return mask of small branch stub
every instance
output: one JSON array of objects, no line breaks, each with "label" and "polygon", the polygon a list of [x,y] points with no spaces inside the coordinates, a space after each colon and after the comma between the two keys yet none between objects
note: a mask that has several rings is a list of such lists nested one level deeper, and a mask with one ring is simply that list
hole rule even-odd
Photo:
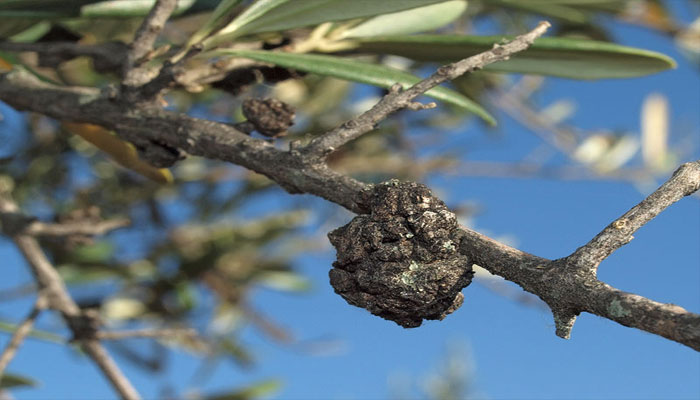
[{"label": "small branch stub", "polygon": [[329,239],[337,251],[337,260],[329,274],[331,285],[350,304],[364,308],[374,314],[408,328],[420,326],[423,320],[441,320],[461,306],[463,300],[462,289],[470,284],[473,276],[472,265],[466,257],[458,252],[459,231],[456,216],[422,184],[392,180],[375,186],[362,193],[363,199],[371,211],[371,215],[359,215],[348,224],[329,233]]}]

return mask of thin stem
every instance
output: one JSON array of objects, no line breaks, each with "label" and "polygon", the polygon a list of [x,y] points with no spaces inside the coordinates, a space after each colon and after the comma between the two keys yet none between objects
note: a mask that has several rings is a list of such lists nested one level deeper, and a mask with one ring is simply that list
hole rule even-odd
[{"label": "thin stem", "polygon": [[130,45],[130,49],[127,56],[127,60],[124,66],[124,84],[128,86],[135,86],[145,83],[143,71],[140,71],[139,65],[145,56],[152,50],[156,39],[164,27],[166,22],[177,6],[177,0],[157,0],[147,16],[144,19],[136,33],[134,39]]},{"label": "thin stem", "polygon": [[682,165],[675,171],[671,178],[645,199],[609,225],[589,242],[575,251],[568,259],[569,263],[594,270],[598,267],[599,263],[609,256],[617,249],[630,242],[633,238],[633,233],[655,217],[669,206],[684,197],[692,194],[700,188],[700,160],[693,162],[689,162]]},{"label": "thin stem", "polygon": [[46,308],[47,304],[45,296],[40,292],[30,312],[29,313],[15,331],[5,349],[0,356],[0,381],[7,366],[15,355],[21,344],[31,331],[34,323],[42,311]]},{"label": "thin stem", "polygon": [[68,236],[72,235],[95,236],[103,235],[113,230],[130,225],[130,220],[123,218],[119,218],[96,222],[90,221],[82,221],[62,223],[54,223],[34,222],[28,225],[25,232],[30,235],[49,236]]},{"label": "thin stem", "polygon": [[392,113],[403,108],[420,108],[413,105],[413,100],[437,85],[456,78],[466,73],[480,69],[489,64],[508,59],[512,55],[526,49],[551,26],[548,22],[543,21],[533,30],[517,37],[507,44],[497,44],[490,50],[441,67],[429,77],[402,91],[400,85],[394,85],[388,94],[369,110],[357,117],[352,119],[335,129],[311,141],[302,152],[317,157],[326,156],[349,142],[374,129],[377,123],[385,119]]},{"label": "thin stem", "polygon": [[182,329],[174,328],[176,329],[144,329],[124,331],[100,331],[96,333],[96,337],[101,340],[121,340],[131,338],[166,338],[176,336],[181,336],[196,337],[197,333],[196,330],[188,328]]}]

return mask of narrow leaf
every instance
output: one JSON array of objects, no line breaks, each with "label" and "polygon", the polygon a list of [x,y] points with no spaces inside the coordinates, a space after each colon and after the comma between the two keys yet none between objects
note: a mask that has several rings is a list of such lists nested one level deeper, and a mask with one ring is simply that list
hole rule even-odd
[{"label": "narrow leaf", "polygon": [[[87,17],[92,18],[110,18],[141,17],[147,15],[155,3],[155,0],[75,0],[68,1],[62,0],[1,0],[0,5],[0,17],[48,18],[52,19],[61,18]],[[195,5],[196,0],[179,0],[173,15],[178,15],[187,11]]]},{"label": "narrow leaf", "polygon": [[[576,79],[628,78],[651,74],[675,67],[673,59],[661,53],[604,42],[565,38],[539,38],[528,50],[513,55],[510,60],[488,65],[485,69],[502,72],[546,75]],[[455,61],[491,49],[494,44],[508,38],[500,36],[428,35],[388,36],[357,39],[355,50],[362,53],[385,54],[397,55],[420,61],[432,61],[441,63]]]},{"label": "narrow leaf", "polygon": [[[61,344],[65,344],[66,341],[64,337],[47,331],[32,329],[28,335],[30,337],[37,339],[44,340],[50,342]],[[14,333],[17,329],[17,324],[1,321],[0,322],[0,331],[10,333]]]},{"label": "narrow leaf", "polygon": [[240,366],[245,368],[253,365],[255,361],[253,357],[249,351],[242,345],[236,342],[230,338],[225,338],[219,341],[219,354],[224,355],[230,356],[232,361],[233,361]]},{"label": "narrow leaf", "polygon": [[586,23],[590,18],[591,14],[563,4],[558,4],[554,1],[546,3],[534,1],[510,0],[486,0],[488,4],[489,2],[501,8],[510,8],[526,12],[554,18],[571,23],[582,24]]},{"label": "narrow leaf", "polygon": [[[138,17],[147,15],[155,4],[155,0],[131,0],[127,1],[113,0],[107,0],[83,6],[80,12],[82,17],[105,17],[109,18],[118,17]],[[189,9],[195,2],[195,0],[178,0],[173,15],[177,15]]]},{"label": "narrow leaf", "polygon": [[138,173],[158,183],[173,183],[173,177],[170,171],[166,168],[156,168],[140,158],[136,149],[129,143],[121,140],[110,132],[102,127],[91,124],[63,122],[63,127],[68,131],[81,137],[112,157],[112,159],[122,166]]},{"label": "narrow leaf", "polygon": [[661,171],[668,158],[669,114],[668,100],[663,94],[657,93],[652,93],[645,98],[642,106],[641,119],[642,157],[646,166]]},{"label": "narrow leaf", "polygon": [[262,285],[275,289],[293,292],[303,292],[311,289],[311,284],[309,280],[302,276],[293,272],[287,271],[265,271],[258,274],[257,278]]},{"label": "narrow leaf", "polygon": [[34,387],[38,385],[36,381],[31,378],[14,374],[9,374],[5,373],[0,379],[0,389],[6,389],[20,387]]},{"label": "narrow leaf", "polygon": [[278,7],[287,2],[289,0],[259,0],[255,2],[243,12],[229,24],[220,31],[219,34],[229,34],[241,30],[242,27],[251,23],[256,20],[260,20],[262,16],[269,12],[273,9]]},{"label": "narrow leaf", "polygon": [[270,379],[262,381],[241,388],[235,389],[229,392],[211,395],[204,398],[207,400],[250,400],[268,396],[278,391],[282,386],[282,381],[275,379]]},{"label": "narrow leaf", "polygon": [[223,24],[226,19],[231,17],[230,13],[240,4],[242,0],[222,0],[213,12],[210,17],[201,28],[192,35],[188,42],[187,47],[199,42],[210,34],[217,27]]},{"label": "narrow leaf", "polygon": [[328,22],[370,17],[414,8],[446,1],[444,0],[323,0],[301,1],[289,1],[277,7],[246,26],[243,30],[246,33],[273,32],[314,25]]},{"label": "narrow leaf", "polygon": [[450,23],[459,17],[467,8],[467,0],[451,0],[422,7],[376,16],[352,28],[345,31],[340,37],[344,38],[365,37],[370,36],[406,34],[429,31],[441,27]]},{"label": "narrow leaf", "polygon": [[80,8],[84,5],[96,2],[100,0],[76,0],[68,2],[60,0],[4,0],[0,2],[0,17],[15,17],[38,18],[69,17],[80,15]]},{"label": "narrow leaf", "polygon": [[[385,66],[332,56],[309,54],[300,54],[277,52],[246,50],[219,50],[212,53],[219,55],[228,55],[248,58],[281,66],[320,75],[338,78],[385,88],[389,88],[396,83],[402,84],[404,88],[408,88],[422,79],[409,73]],[[495,119],[482,107],[468,98],[457,92],[443,87],[436,87],[427,92],[426,95],[460,107],[477,115],[490,124],[495,125]]]}]

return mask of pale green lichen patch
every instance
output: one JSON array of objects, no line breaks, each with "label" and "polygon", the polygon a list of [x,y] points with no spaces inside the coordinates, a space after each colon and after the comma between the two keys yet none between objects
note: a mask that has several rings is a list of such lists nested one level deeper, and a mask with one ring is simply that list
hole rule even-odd
[{"label": "pale green lichen patch", "polygon": [[455,251],[456,249],[452,241],[453,240],[447,240],[442,244],[442,248],[447,249],[445,250]]},{"label": "pale green lichen patch", "polygon": [[631,315],[631,311],[624,307],[618,299],[612,301],[608,307],[608,312],[614,317],[626,317]]}]

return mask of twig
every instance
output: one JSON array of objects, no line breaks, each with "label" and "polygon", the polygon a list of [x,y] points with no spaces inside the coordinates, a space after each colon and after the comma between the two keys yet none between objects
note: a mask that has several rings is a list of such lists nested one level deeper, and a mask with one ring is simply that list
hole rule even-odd
[{"label": "twig", "polygon": [[37,293],[37,287],[35,283],[28,283],[15,287],[6,289],[0,292],[0,302],[4,302],[13,300],[31,295]]},{"label": "twig", "polygon": [[[136,399],[140,397],[129,381],[123,374],[104,349],[98,340],[89,337],[83,338],[80,328],[84,321],[84,317],[80,309],[70,295],[62,279],[54,267],[49,261],[35,238],[23,233],[12,233],[11,237],[29,265],[41,291],[45,292],[49,307],[60,312],[75,336],[79,338],[83,349],[92,359],[111,383],[117,393],[124,399]],[[0,193],[0,212],[15,213],[19,212],[18,206],[10,199],[6,193]]]},{"label": "twig", "polygon": [[120,218],[98,221],[87,219],[57,223],[48,223],[37,221],[33,218],[21,213],[7,212],[0,209],[0,221],[6,226],[2,229],[16,233],[23,233],[35,236],[69,236],[73,235],[88,236],[96,236],[103,235],[113,230],[130,225],[130,220],[124,218]]},{"label": "twig", "polygon": [[30,333],[34,323],[40,314],[47,306],[47,301],[44,295],[40,291],[30,312],[16,329],[5,349],[0,356],[0,381],[6,368],[16,353],[19,347],[28,334]]},{"label": "twig", "polygon": [[144,71],[141,71],[139,67],[144,58],[152,49],[156,39],[164,27],[166,22],[177,6],[177,0],[156,0],[155,4],[143,21],[136,33],[133,41],[129,46],[129,50],[123,73],[125,86],[137,86],[144,83],[148,77],[144,75]]},{"label": "twig", "polygon": [[59,61],[65,61],[82,56],[86,56],[93,59],[93,64],[97,70],[102,72],[113,71],[119,71],[123,68],[123,64],[127,54],[127,46],[121,42],[110,42],[95,44],[82,44],[71,42],[40,42],[30,43],[8,42],[0,42],[0,50],[16,52],[35,52],[43,56],[47,59]]},{"label": "twig", "polygon": [[[512,117],[528,128],[545,142],[557,149],[569,158],[573,158],[573,154],[577,144],[576,133],[570,128],[558,125],[540,113],[537,112],[522,101],[527,92],[528,88],[521,84],[529,77],[526,77],[509,92],[503,91],[495,95],[490,96],[492,103],[497,105]],[[542,79],[540,76],[534,79]]]},{"label": "twig", "polygon": [[267,317],[257,310],[253,309],[250,305],[245,302],[238,305],[245,316],[245,317],[249,319],[252,324],[271,338],[281,343],[290,343],[295,341],[289,332]]},{"label": "twig", "polygon": [[638,182],[651,178],[651,173],[643,168],[622,168],[603,173],[596,173],[585,167],[567,165],[552,167],[530,162],[522,162],[508,163],[484,161],[464,161],[453,167],[446,169],[445,173],[457,176],[500,178],[533,178],[533,177],[554,179],[571,180],[621,181],[628,182]]},{"label": "twig", "polygon": [[480,69],[487,65],[495,62],[507,60],[511,55],[526,49],[551,26],[548,22],[543,21],[533,30],[517,37],[507,44],[497,44],[490,50],[439,68],[434,74],[403,91],[400,84],[394,85],[388,94],[369,110],[357,117],[347,121],[339,127],[311,141],[302,151],[306,154],[320,158],[328,155],[345,144],[374,129],[377,123],[385,119],[392,113],[402,108],[413,107],[413,100],[437,85],[472,71]]},{"label": "twig", "polygon": [[96,222],[88,221],[83,221],[59,223],[47,223],[36,221],[29,224],[25,230],[28,235],[50,236],[68,236],[72,235],[93,236],[99,236],[116,229],[128,226],[131,222],[125,218],[117,218]]},{"label": "twig", "polygon": [[689,162],[682,165],[675,171],[672,177],[647,198],[610,224],[587,244],[581,247],[568,257],[569,262],[579,267],[595,270],[601,262],[619,248],[633,240],[633,233],[672,204],[684,197],[692,194],[700,188],[700,160],[693,162]]},{"label": "twig", "polygon": [[198,336],[196,330],[190,328],[182,329],[173,328],[175,329],[144,329],[124,331],[98,331],[96,334],[96,338],[103,340],[121,340],[129,338],[166,338],[176,336],[183,337],[181,336],[194,337]]}]

